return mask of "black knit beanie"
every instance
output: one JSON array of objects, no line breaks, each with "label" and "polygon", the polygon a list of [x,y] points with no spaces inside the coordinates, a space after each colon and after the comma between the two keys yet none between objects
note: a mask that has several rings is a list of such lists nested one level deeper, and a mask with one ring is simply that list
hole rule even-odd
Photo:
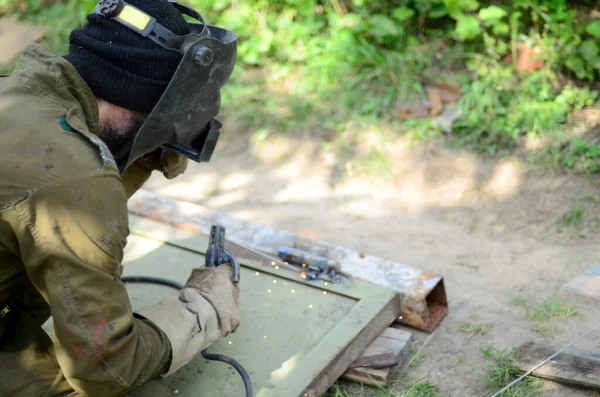
[{"label": "black knit beanie", "polygon": [[[131,110],[148,113],[152,110],[167,87],[179,64],[181,56],[178,52],[166,50],[149,38],[145,38],[119,23],[95,14],[90,14],[87,18],[88,22],[83,28],[72,31],[70,38],[70,45],[68,53],[64,58],[74,66],[95,95],[111,103]],[[190,34],[190,29],[180,12],[166,0],[127,0],[128,3],[156,18],[158,22],[177,35]]]}]

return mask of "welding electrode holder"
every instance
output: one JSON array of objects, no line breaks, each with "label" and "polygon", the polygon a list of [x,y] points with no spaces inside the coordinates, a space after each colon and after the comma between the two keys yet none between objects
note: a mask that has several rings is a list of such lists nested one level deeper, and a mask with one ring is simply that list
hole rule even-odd
[{"label": "welding electrode holder", "polygon": [[238,283],[240,278],[240,268],[237,259],[228,251],[224,248],[225,236],[225,227],[221,225],[212,225],[209,240],[209,245],[205,257],[206,261],[205,265],[207,268],[212,267],[216,267],[225,263],[230,263],[232,267],[233,273],[232,279],[233,283]]}]

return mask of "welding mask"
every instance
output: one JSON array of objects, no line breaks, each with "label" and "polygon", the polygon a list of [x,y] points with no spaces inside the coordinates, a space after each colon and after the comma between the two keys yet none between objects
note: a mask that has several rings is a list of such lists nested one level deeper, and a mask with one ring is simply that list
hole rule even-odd
[{"label": "welding mask", "polygon": [[237,37],[233,32],[217,27],[207,25],[200,14],[188,6],[169,0],[172,5],[182,14],[199,22],[189,23],[191,33],[183,36],[176,35],[156,21],[153,17],[122,0],[100,0],[92,12],[117,22],[145,37],[168,50],[179,52],[182,56],[180,63],[168,86],[153,109],[147,117],[135,137],[128,158],[119,161],[119,169],[123,171],[137,159],[159,148],[176,152],[183,155],[196,162],[209,162],[219,137],[222,124],[215,119],[220,109],[220,90],[230,77],[235,64],[237,52]]}]

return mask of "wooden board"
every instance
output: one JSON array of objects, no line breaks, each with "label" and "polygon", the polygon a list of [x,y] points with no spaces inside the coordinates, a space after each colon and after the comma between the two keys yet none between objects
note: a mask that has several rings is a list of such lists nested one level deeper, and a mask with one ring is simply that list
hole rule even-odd
[{"label": "wooden board", "polygon": [[[209,352],[225,354],[239,360],[251,375],[256,397],[320,397],[361,354],[376,337],[396,319],[400,312],[400,297],[392,290],[350,279],[345,285],[303,280],[296,272],[241,258],[237,258],[242,265],[240,307],[241,327],[231,337],[216,343],[209,348]],[[206,237],[132,215],[130,219],[131,234],[126,248],[123,275],[146,275],[166,277],[184,283],[193,268],[202,266],[208,241]],[[243,396],[243,387],[239,375],[226,364],[210,362],[198,357],[169,379],[171,387],[181,397],[214,396]],[[157,302],[173,294],[173,289],[147,284],[127,284],[134,309]]]},{"label": "wooden board", "polygon": [[2,18],[0,21],[0,64],[5,64],[9,62],[25,49],[30,44],[41,39],[44,34],[44,30],[42,27],[25,24],[6,18]]},{"label": "wooden board", "polygon": [[390,327],[383,331],[356,361],[352,364],[350,368],[344,372],[342,379],[349,380],[372,386],[387,386],[389,382],[399,367],[400,367],[409,359],[411,350],[410,341],[412,337],[411,333]]},{"label": "wooden board", "polygon": [[[554,358],[548,363],[533,372],[533,375],[560,383],[595,389],[600,389],[600,354],[573,349],[569,349]],[[516,354],[515,363],[520,370],[526,372],[559,350],[559,348],[544,344],[529,342],[519,347]]]}]

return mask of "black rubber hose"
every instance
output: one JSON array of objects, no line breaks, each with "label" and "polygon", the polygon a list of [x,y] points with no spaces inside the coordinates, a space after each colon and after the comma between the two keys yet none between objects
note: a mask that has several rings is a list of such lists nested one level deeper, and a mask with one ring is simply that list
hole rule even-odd
[{"label": "black rubber hose", "polygon": [[235,360],[227,356],[219,354],[211,354],[205,350],[201,352],[202,357],[208,360],[219,361],[226,363],[233,367],[240,375],[243,381],[245,387],[246,393],[246,397],[253,397],[253,393],[252,384],[249,375],[241,364]]},{"label": "black rubber hose", "polygon": [[[253,397],[253,390],[250,378],[247,372],[241,364],[232,358],[219,354],[211,354],[205,350],[201,352],[202,357],[208,360],[223,362],[233,367],[240,375],[244,384],[246,393],[246,397]],[[171,287],[179,290],[184,288],[184,285],[172,280],[157,277],[145,276],[126,276],[121,278],[121,282],[128,283],[135,282],[156,284]]]},{"label": "black rubber hose", "polygon": [[129,282],[148,283],[156,284],[171,287],[179,290],[184,288],[184,285],[172,280],[157,277],[145,276],[127,276],[121,278],[121,281],[125,283]]}]

